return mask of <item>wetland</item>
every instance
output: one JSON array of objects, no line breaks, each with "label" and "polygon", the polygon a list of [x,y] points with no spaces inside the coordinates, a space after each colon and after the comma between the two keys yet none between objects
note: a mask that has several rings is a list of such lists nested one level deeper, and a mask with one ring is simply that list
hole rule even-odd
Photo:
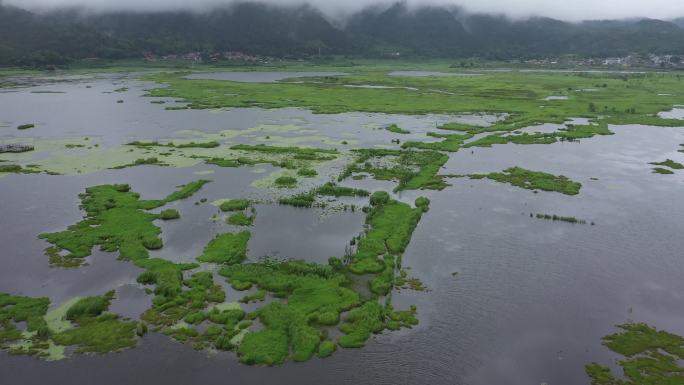
[{"label": "wetland", "polygon": [[679,73],[655,73],[478,71],[456,72],[447,65],[396,62],[343,67],[297,64],[232,71],[205,66],[189,69],[114,68],[110,71],[73,70],[62,73],[21,75],[0,72],[6,92],[0,95],[0,146],[30,146],[31,152],[0,152],[1,241],[0,298],[0,382],[39,384],[47,376],[63,383],[86,384],[82,371],[97,370],[104,384],[170,382],[224,383],[227,375],[240,384],[302,383],[561,384],[663,383],[681,377],[684,296],[682,247],[684,124],[675,107],[684,104]]}]

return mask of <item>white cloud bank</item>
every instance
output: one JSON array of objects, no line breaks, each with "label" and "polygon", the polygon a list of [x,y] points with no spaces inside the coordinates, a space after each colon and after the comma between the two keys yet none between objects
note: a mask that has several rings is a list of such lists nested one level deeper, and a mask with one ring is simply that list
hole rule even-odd
[{"label": "white cloud bank", "polygon": [[[684,0],[406,0],[411,6],[450,4],[460,6],[471,12],[478,12],[504,14],[514,18],[519,18],[534,15],[574,21],[578,20],[613,19],[644,17],[663,19],[671,19],[684,16]],[[142,11],[192,9],[202,10],[231,3],[235,0],[5,0],[5,3],[29,9],[70,7],[75,6],[91,8],[97,10],[138,10]],[[347,14],[367,6],[378,4],[378,1],[368,0],[310,0],[306,1],[330,15]],[[304,1],[294,0],[263,0],[262,2],[278,5],[300,4]]]}]

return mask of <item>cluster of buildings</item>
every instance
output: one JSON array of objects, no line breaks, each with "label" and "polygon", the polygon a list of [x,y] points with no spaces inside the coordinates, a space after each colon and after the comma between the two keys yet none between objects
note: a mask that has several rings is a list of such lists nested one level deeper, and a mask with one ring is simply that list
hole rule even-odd
[{"label": "cluster of buildings", "polygon": [[147,53],[144,55],[144,59],[150,62],[163,61],[175,61],[182,60],[196,63],[226,61],[258,63],[267,63],[275,59],[269,57],[257,56],[235,51],[227,51],[225,52],[217,52],[209,54],[204,54],[200,52],[190,52],[181,54],[156,55],[151,53]]},{"label": "cluster of buildings", "polygon": [[[650,54],[646,55],[638,55],[635,54],[621,57],[586,58],[572,57],[574,56],[566,57],[538,59],[524,61],[525,64],[540,66],[560,65],[567,66],[577,66],[598,67],[602,66],[613,67],[643,67],[666,68],[679,68],[684,69],[684,55],[680,56],[671,54],[663,55]],[[518,64],[522,61],[514,61]]]}]

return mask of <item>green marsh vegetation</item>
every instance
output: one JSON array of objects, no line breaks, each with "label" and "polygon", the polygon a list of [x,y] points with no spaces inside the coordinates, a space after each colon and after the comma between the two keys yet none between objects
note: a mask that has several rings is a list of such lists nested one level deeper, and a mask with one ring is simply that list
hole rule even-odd
[{"label": "green marsh vegetation", "polygon": [[276,178],[274,182],[275,186],[281,188],[292,188],[296,186],[298,182],[296,178],[295,177],[287,176],[282,176],[277,178]]},{"label": "green marsh vegetation", "polygon": [[641,323],[620,325],[620,332],[603,338],[603,344],[612,351],[625,357],[617,362],[624,372],[624,379],[616,378],[609,367],[596,363],[586,364],[586,371],[590,378],[592,385],[673,384],[684,384],[684,368],[680,365],[684,357],[684,338],[664,331],[660,331],[648,325]]},{"label": "green marsh vegetation", "polygon": [[180,218],[180,214],[177,210],[173,209],[167,209],[162,211],[161,211],[159,215],[159,218],[163,220],[171,220],[178,219]]},{"label": "green marsh vegetation", "polygon": [[[476,77],[393,77],[386,74],[391,68],[381,69],[371,66],[360,66],[347,69],[349,75],[335,79],[315,78],[316,82],[244,83],[221,81],[183,79],[184,73],[159,73],[150,75],[146,78],[169,86],[151,90],[148,96],[183,98],[190,108],[249,107],[273,108],[292,107],[308,108],[317,113],[337,113],[355,111],[406,114],[485,112],[514,113],[529,121],[563,120],[573,117],[599,118],[604,116],[627,124],[654,117],[658,112],[670,109],[672,105],[684,103],[682,96],[676,96],[680,85],[676,74],[645,74],[531,73],[513,72],[486,73]],[[344,87],[351,84],[368,84],[401,88],[393,89],[373,89]],[[567,101],[542,101],[546,97],[560,94],[571,96]],[[607,84],[597,92],[582,92],[583,89],[595,88],[596,83]],[[652,89],[656,89],[674,96],[654,97]],[[418,88],[418,91],[408,91],[404,87]],[[448,92],[430,92],[436,90]]]},{"label": "green marsh vegetation", "polygon": [[240,198],[241,199],[235,199],[227,200],[223,202],[219,205],[220,210],[224,212],[239,211],[245,210],[249,207],[251,203],[248,199],[244,199]]},{"label": "green marsh vegetation", "polygon": [[477,174],[469,176],[474,179],[478,179],[487,178],[498,182],[511,184],[511,185],[531,190],[539,190],[557,192],[567,195],[575,195],[579,194],[582,185],[569,179],[564,176],[558,176],[543,172],[527,170],[519,167],[512,167],[499,173],[497,172],[486,174]]},{"label": "green marsh vegetation", "polygon": [[657,166],[663,166],[661,167],[657,167],[653,168],[653,173],[668,175],[674,174],[674,170],[680,170],[684,169],[684,165],[681,164],[670,159],[660,162],[653,162],[649,164]]},{"label": "green marsh vegetation", "polygon": [[242,262],[246,259],[247,247],[248,242],[252,234],[246,230],[236,234],[230,233],[226,233],[219,235],[209,242],[201,256],[196,259],[201,262],[208,262],[220,264],[237,264]]},{"label": "green marsh vegetation", "polygon": [[113,169],[121,169],[143,165],[152,165],[167,166],[169,165],[162,162],[159,159],[155,157],[151,157],[149,158],[142,158],[138,159],[131,163],[110,168]]},{"label": "green marsh vegetation", "polygon": [[220,146],[220,143],[215,141],[203,142],[198,143],[194,142],[175,144],[172,142],[168,143],[150,142],[133,141],[128,143],[126,145],[139,147],[143,148],[154,147],[166,147],[183,149],[184,148],[215,148]]},{"label": "green marsh vegetation", "polygon": [[410,131],[403,129],[397,125],[395,124],[393,124],[386,127],[384,128],[388,131],[398,134],[410,134]]},{"label": "green marsh vegetation", "polygon": [[22,165],[10,164],[0,164],[0,173],[5,173],[26,174],[30,174],[41,173],[39,172],[41,171],[30,168],[21,166]]},{"label": "green marsh vegetation", "polygon": [[441,190],[448,185],[437,175],[440,169],[448,160],[448,156],[436,151],[429,151],[369,149],[354,150],[356,157],[355,161],[348,165],[338,178],[338,182],[358,173],[364,173],[371,174],[376,180],[391,180],[399,182],[396,191],[406,190],[427,189]]},{"label": "green marsh vegetation", "polygon": [[665,175],[671,175],[675,173],[672,170],[660,167],[655,167],[657,168],[653,168],[653,173],[655,173]]},{"label": "green marsh vegetation", "polygon": [[[72,266],[91,254],[93,247],[98,246],[104,251],[114,252],[118,251],[121,259],[130,260],[142,268],[164,265],[166,261],[149,259],[149,250],[161,248],[162,244],[159,235],[161,231],[153,222],[161,216],[147,211],[163,206],[167,203],[186,198],[192,195],[209,181],[199,180],[182,186],[163,200],[139,200],[139,194],[130,191],[129,185],[104,185],[87,188],[85,193],[81,194],[81,206],[86,212],[85,218],[80,222],[69,227],[64,231],[39,235],[54,246],[49,255],[53,265]],[[57,251],[67,251],[67,255],[61,255]]]},{"label": "green marsh vegetation", "polygon": [[[0,348],[16,355],[27,355],[49,359],[59,359],[64,357],[64,346],[76,346],[76,352],[108,353],[132,347],[138,343],[135,334],[137,323],[133,321],[124,321],[118,315],[107,312],[111,301],[114,297],[113,291],[102,296],[86,297],[76,301],[54,320],[48,321],[48,307],[50,303],[49,298],[31,298],[0,293]],[[17,328],[17,322],[26,322],[26,330],[22,331]]]},{"label": "green marsh vegetation", "polygon": [[565,128],[552,133],[533,133],[511,134],[496,134],[490,135],[464,145],[463,148],[480,147],[490,147],[495,144],[506,144],[510,143],[517,144],[548,144],[555,143],[559,141],[575,141],[585,138],[590,138],[596,135],[613,135],[613,132],[609,130],[607,124],[602,123],[597,125],[569,125]]},{"label": "green marsh vegetation", "polygon": [[227,223],[231,225],[238,226],[252,226],[255,217],[254,215],[248,216],[242,212],[238,212],[229,216],[228,220],[227,218]]},{"label": "green marsh vegetation", "polygon": [[366,197],[371,194],[367,191],[362,189],[358,189],[340,186],[332,182],[328,182],[322,186],[318,188],[314,191],[316,195],[329,196],[340,197],[344,196],[351,197]]},{"label": "green marsh vegetation", "polygon": [[[585,220],[578,219],[574,217],[563,216],[547,214],[536,214],[535,218],[540,219],[556,221],[560,221],[575,224],[587,224],[587,221]],[[532,214],[529,215],[532,217]],[[592,221],[592,225],[594,224]]]},{"label": "green marsh vegetation", "polygon": [[649,164],[660,166],[668,167],[672,169],[679,170],[684,169],[684,165],[678,162],[676,162],[670,159],[660,162],[654,162]]},{"label": "green marsh vegetation", "polygon": [[306,193],[303,193],[288,197],[283,197],[279,198],[278,202],[282,205],[286,205],[303,208],[309,208],[313,206],[316,199],[314,194],[310,192]]}]

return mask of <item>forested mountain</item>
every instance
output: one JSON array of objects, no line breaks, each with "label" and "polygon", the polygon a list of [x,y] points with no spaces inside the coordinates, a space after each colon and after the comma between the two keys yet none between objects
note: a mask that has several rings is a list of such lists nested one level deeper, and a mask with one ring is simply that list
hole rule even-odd
[{"label": "forested mountain", "polygon": [[301,57],[314,54],[340,54],[371,57],[394,54],[440,57],[481,57],[493,59],[531,58],[569,54],[584,56],[613,56],[631,53],[684,53],[684,18],[670,22],[657,20],[591,21],[572,23],[546,18],[511,20],[502,16],[481,14],[468,14],[456,7],[424,7],[410,10],[403,2],[387,7],[372,7],[357,12],[344,21],[333,22],[312,6],[281,7],[249,2],[202,12],[112,12],[95,14],[76,9],[70,9],[38,14],[0,4],[0,64],[42,65],[63,63],[73,59],[96,57],[109,59],[139,57],[146,53],[160,55],[194,52],[212,53],[230,51],[281,57]]}]

